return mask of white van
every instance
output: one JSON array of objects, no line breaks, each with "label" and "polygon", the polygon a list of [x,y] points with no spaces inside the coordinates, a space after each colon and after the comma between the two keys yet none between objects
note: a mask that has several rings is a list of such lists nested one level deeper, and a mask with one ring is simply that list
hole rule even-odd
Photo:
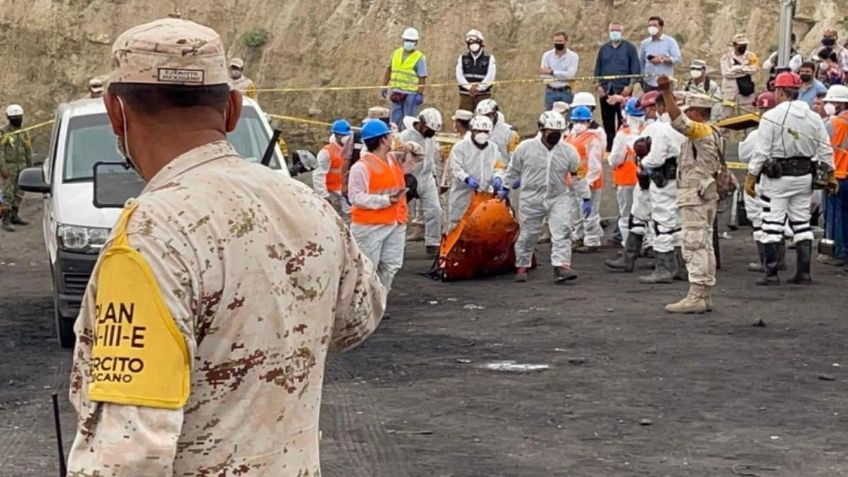
[{"label": "white van", "polygon": [[[30,168],[21,172],[19,183],[22,190],[44,194],[43,232],[52,274],[55,324],[60,346],[72,347],[74,342],[73,325],[79,310],[81,300],[99,253],[120,213],[119,208],[98,208],[94,206],[93,167],[95,163],[123,161],[116,151],[116,139],[108,119],[103,101],[99,99],[85,99],[58,106],[47,158],[41,168]],[[271,128],[257,103],[245,97],[241,117],[235,131],[228,136],[239,154],[253,162],[260,162],[272,136]],[[288,176],[289,172],[277,146],[268,166]]]}]

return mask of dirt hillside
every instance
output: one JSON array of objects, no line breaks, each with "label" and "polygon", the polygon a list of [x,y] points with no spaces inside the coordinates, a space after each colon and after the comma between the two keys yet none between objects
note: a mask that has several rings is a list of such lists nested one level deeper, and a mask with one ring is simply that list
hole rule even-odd
[{"label": "dirt hillside", "polygon": [[[432,83],[452,81],[456,58],[463,48],[464,33],[472,27],[484,31],[488,48],[497,58],[499,79],[533,78],[541,55],[550,45],[552,31],[565,30],[571,33],[571,47],[581,55],[580,74],[591,74],[597,47],[606,40],[606,25],[614,19],[626,24],[625,36],[637,43],[645,34],[645,23],[652,13],[666,18],[666,31],[680,41],[686,62],[695,57],[707,58],[713,70],[733,33],[746,31],[752,39],[751,49],[763,56],[776,46],[777,0],[766,2],[703,0],[514,0],[450,2],[439,0],[249,0],[67,0],[0,0],[0,105],[18,101],[28,110],[30,124],[50,117],[56,104],[83,95],[88,78],[108,72],[110,45],[118,33],[133,25],[173,13],[209,25],[222,33],[230,54],[246,58],[248,75],[264,88],[312,86],[372,85],[378,82],[391,50],[399,45],[400,32],[407,26],[415,26],[422,32],[421,50],[427,54]],[[265,93],[259,98],[268,112],[326,120],[346,116],[359,118],[365,108],[378,102],[376,90],[304,93]],[[848,39],[847,19],[838,12],[848,9],[848,0],[802,0],[795,28],[804,52],[811,51],[827,26],[838,26]],[[541,109],[542,93],[540,84],[502,85],[495,94],[511,122],[527,133]],[[456,108],[456,91],[452,87],[432,91],[426,101],[447,112]],[[318,137],[316,129],[302,130],[287,124],[295,143]]]}]

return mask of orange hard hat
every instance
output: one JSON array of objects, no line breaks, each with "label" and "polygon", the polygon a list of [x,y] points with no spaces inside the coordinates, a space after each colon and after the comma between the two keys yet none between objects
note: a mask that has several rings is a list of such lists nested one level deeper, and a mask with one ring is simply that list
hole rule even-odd
[{"label": "orange hard hat", "polygon": [[639,100],[639,108],[643,109],[646,107],[651,107],[656,105],[656,99],[660,96],[660,92],[655,90],[644,94]]},{"label": "orange hard hat", "polygon": [[787,88],[796,89],[800,88],[801,84],[801,80],[799,75],[793,72],[782,72],[776,76],[774,84],[774,88]]},{"label": "orange hard hat", "polygon": [[772,92],[767,91],[760,94],[756,99],[755,105],[758,109],[765,110],[771,109],[775,107],[777,103],[776,95]]}]

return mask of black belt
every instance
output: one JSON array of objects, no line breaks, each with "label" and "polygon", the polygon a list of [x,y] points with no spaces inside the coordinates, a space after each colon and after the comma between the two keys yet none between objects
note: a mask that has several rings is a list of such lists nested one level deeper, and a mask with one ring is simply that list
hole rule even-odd
[{"label": "black belt", "polygon": [[569,90],[573,89],[569,86],[559,87],[555,87],[547,86],[547,89],[551,91],[558,92],[560,92]]},{"label": "black belt", "polygon": [[813,165],[812,158],[796,156],[795,157],[781,158],[775,158],[781,169],[781,175],[786,176],[804,176],[812,173],[812,167]]}]

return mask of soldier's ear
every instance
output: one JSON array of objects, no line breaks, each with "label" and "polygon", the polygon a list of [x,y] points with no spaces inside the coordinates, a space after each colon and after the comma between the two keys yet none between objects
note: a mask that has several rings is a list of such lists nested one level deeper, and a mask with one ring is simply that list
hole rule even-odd
[{"label": "soldier's ear", "polygon": [[235,130],[241,114],[243,101],[242,93],[236,90],[231,90],[229,94],[227,108],[225,112],[225,131],[228,133]]},{"label": "soldier's ear", "polygon": [[103,97],[107,112],[114,134],[118,136],[123,136],[124,132],[124,125],[125,117],[122,108],[123,107],[118,97],[106,92]]}]

